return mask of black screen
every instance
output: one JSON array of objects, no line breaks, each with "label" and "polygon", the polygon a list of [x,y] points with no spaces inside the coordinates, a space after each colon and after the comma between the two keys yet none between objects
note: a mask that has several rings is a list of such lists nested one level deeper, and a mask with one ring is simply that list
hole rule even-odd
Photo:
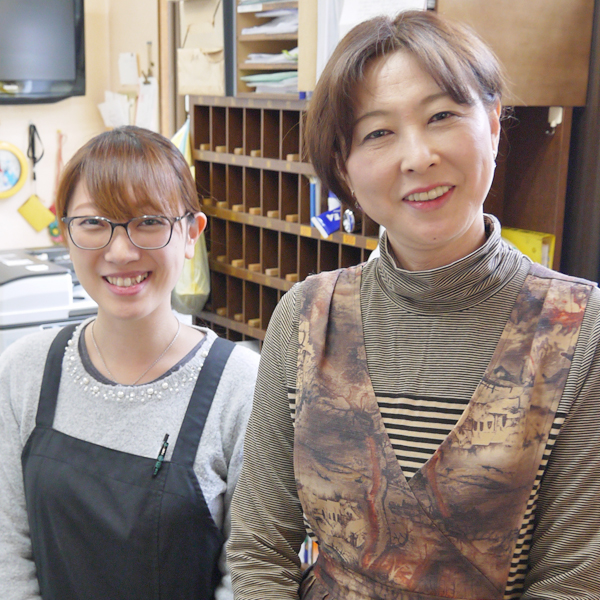
[{"label": "black screen", "polygon": [[20,102],[51,101],[74,95],[85,94],[83,30],[83,0],[0,0],[0,103]]}]

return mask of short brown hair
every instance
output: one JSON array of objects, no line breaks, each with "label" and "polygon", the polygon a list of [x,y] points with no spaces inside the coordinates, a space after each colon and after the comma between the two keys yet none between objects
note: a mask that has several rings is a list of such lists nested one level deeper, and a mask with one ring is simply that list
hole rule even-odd
[{"label": "short brown hair", "polygon": [[395,17],[379,16],[357,25],[338,44],[319,79],[308,108],[305,136],[309,157],[318,176],[326,187],[346,202],[352,202],[351,193],[343,177],[344,167],[350,153],[355,119],[355,102],[357,86],[364,82],[366,70],[373,60],[400,51],[409,52],[445,92],[457,103],[471,105],[478,99],[490,110],[501,100],[505,80],[499,62],[490,48],[468,27],[444,18],[431,11],[404,11]]},{"label": "short brown hair", "polygon": [[99,212],[111,219],[124,220],[147,213],[150,209],[154,214],[163,214],[167,216],[179,216],[182,205],[185,212],[195,213],[201,210],[196,187],[187,162],[176,146],[164,136],[146,129],[133,126],[124,126],[101,134],[91,139],[75,153],[63,170],[57,192],[56,211],[63,237],[66,233],[60,218],[67,215],[69,203],[78,184],[82,182]]}]

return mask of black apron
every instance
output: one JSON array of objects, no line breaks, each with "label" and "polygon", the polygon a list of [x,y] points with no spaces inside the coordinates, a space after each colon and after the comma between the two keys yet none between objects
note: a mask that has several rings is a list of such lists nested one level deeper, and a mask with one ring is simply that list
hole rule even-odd
[{"label": "black apron", "polygon": [[[164,461],[157,474],[153,477],[156,460],[110,449],[72,437],[52,429],[60,380],[64,349],[75,328],[70,326],[60,331],[51,346],[45,366],[35,427],[22,453],[25,494],[33,552],[42,598],[46,600],[159,600],[212,600],[221,575],[217,565],[224,540],[210,513],[193,469],[200,438],[221,374],[234,345],[220,338],[215,340],[200,372],[170,461]],[[162,441],[157,439],[157,455]]]}]

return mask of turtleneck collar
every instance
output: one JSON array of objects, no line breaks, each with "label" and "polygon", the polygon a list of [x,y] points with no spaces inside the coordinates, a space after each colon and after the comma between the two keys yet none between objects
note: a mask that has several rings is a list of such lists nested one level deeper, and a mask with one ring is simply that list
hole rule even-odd
[{"label": "turtleneck collar", "polygon": [[436,313],[451,312],[468,308],[482,302],[507,284],[521,267],[524,260],[529,261],[521,254],[502,241],[500,223],[493,215],[484,215],[487,240],[483,245],[472,253],[453,263],[430,270],[418,271],[407,271],[396,266],[395,258],[389,247],[385,231],[379,244],[380,256],[376,268],[376,275],[385,293],[394,301],[411,312]]}]

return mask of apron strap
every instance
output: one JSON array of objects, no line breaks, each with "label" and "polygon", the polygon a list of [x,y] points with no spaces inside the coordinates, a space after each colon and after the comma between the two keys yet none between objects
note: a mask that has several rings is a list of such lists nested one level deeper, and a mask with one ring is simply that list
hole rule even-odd
[{"label": "apron strap", "polygon": [[55,412],[62,371],[62,362],[66,346],[78,324],[73,324],[65,327],[60,330],[54,339],[50,347],[46,361],[44,371],[41,387],[38,408],[36,418],[36,425],[42,427],[52,427],[54,419]]},{"label": "apron strap", "polygon": [[194,463],[199,443],[208,414],[225,365],[235,345],[234,343],[222,338],[216,338],[205,360],[198,377],[176,442],[171,461],[192,468]]}]

